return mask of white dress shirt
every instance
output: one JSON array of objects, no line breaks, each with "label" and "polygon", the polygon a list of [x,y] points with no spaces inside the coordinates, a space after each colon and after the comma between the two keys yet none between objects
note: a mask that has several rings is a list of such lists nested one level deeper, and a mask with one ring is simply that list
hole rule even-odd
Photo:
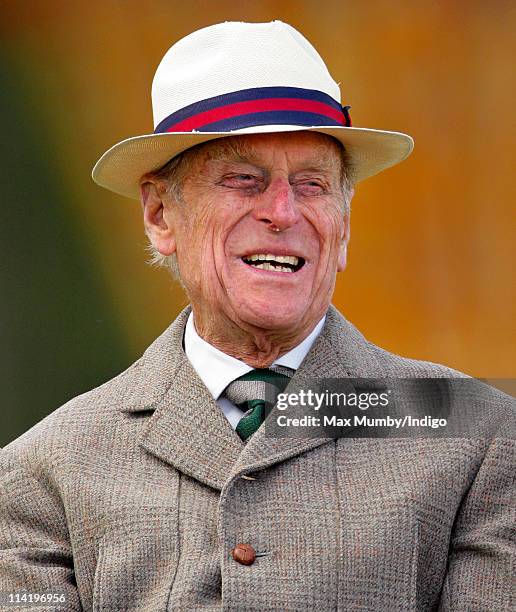
[{"label": "white dress shirt", "polygon": [[[186,356],[214,399],[219,405],[231,425],[235,429],[242,415],[242,411],[233,404],[226,398],[221,396],[226,387],[236,379],[254,369],[246,363],[228,355],[219,350],[201,338],[195,329],[193,313],[190,313],[185,330],[184,341]],[[274,361],[272,365],[278,365],[297,370],[321,331],[325,321],[326,316],[324,316],[309,335],[299,344],[288,352]]]}]

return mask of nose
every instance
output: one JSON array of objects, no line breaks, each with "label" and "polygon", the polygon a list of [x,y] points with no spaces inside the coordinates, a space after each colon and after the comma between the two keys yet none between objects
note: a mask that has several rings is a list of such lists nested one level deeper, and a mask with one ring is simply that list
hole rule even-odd
[{"label": "nose", "polygon": [[253,217],[262,223],[266,224],[268,228],[274,231],[282,231],[291,227],[296,224],[299,216],[292,187],[287,178],[281,177],[274,178],[261,195],[253,210]]}]

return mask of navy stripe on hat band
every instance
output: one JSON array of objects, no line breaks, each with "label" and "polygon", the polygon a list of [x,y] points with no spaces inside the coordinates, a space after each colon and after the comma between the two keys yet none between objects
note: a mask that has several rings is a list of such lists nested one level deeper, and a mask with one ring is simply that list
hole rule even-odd
[{"label": "navy stripe on hat band", "polygon": [[[229,93],[203,100],[187,106],[171,114],[161,121],[153,132],[157,134],[175,130],[173,126],[193,118],[193,123],[197,120],[196,116],[205,113],[220,109],[243,102],[250,102],[271,99],[295,99],[319,103],[328,107],[328,113],[333,115],[340,114],[342,118],[342,122],[336,122],[332,117],[328,117],[323,111],[315,123],[301,123],[301,125],[341,125],[350,126],[351,122],[348,111],[349,107],[343,107],[337,101],[322,91],[301,88],[277,86],[273,87],[252,88]],[[218,121],[197,126],[194,131],[224,131],[257,125],[264,125],[271,122],[263,119],[258,123],[242,123],[238,116],[234,116]],[[244,113],[241,117],[247,116],[247,121],[252,120],[261,114],[268,114],[273,124],[280,124],[286,120],[286,125],[300,119],[302,114],[311,115],[317,115],[317,113],[281,110],[276,110],[263,113]],[[280,120],[279,116],[275,119],[268,113],[288,113],[292,113],[289,121],[286,115]],[[231,123],[231,119],[236,119],[237,127]],[[216,129],[212,126],[220,124]],[[179,129],[175,131],[183,131]]]}]

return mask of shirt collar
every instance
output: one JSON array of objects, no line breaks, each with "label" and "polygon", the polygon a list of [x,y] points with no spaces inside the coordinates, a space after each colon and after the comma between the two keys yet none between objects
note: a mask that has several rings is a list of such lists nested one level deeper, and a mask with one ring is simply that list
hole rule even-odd
[{"label": "shirt collar", "polygon": [[[185,351],[188,359],[214,399],[216,400],[230,383],[253,369],[247,364],[222,352],[204,340],[197,334],[194,323],[193,313],[190,313],[185,329],[184,340]],[[301,343],[273,362],[273,365],[280,365],[297,370],[323,328],[326,317],[325,315],[318,323],[312,331]]]}]

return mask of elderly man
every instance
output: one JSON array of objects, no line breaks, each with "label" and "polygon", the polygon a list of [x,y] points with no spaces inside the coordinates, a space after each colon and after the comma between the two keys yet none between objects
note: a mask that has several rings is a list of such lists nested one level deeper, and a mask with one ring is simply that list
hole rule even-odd
[{"label": "elderly man", "polygon": [[[512,465],[513,440],[498,429],[490,438],[376,439],[364,437],[276,437],[268,434],[263,388],[280,380],[291,387],[303,378],[348,379],[355,377],[418,378],[459,376],[444,366],[404,359],[373,346],[330,304],[337,272],[345,269],[352,184],[404,159],[412,150],[412,140],[404,134],[352,127],[347,107],[341,107],[339,90],[314,48],[292,27],[277,21],[269,24],[224,23],[200,30],[173,45],[160,64],[152,87],[156,133],[123,141],[105,153],[93,171],[95,180],[112,191],[141,199],[154,260],[177,271],[192,303],[129,369],[97,389],[72,400],[2,451],[0,481],[0,589],[4,608],[40,605],[38,609],[175,611],[188,610],[510,610],[510,567],[515,555],[511,539]],[[495,395],[485,414],[511,415],[506,399]]]}]

